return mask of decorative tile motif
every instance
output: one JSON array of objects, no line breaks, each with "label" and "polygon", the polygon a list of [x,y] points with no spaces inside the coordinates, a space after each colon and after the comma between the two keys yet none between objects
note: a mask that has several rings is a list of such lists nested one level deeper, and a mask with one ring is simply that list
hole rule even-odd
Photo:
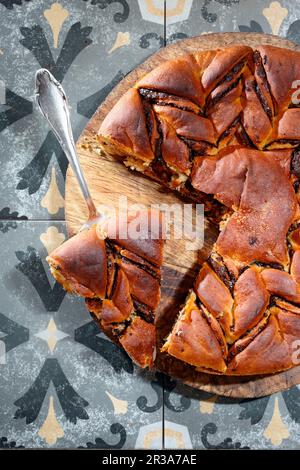
[{"label": "decorative tile motif", "polygon": [[283,21],[286,17],[288,15],[288,11],[287,8],[282,7],[280,3],[277,1],[270,3],[269,7],[263,9],[262,13],[267,19],[271,27],[272,32],[274,35],[278,35],[281,25]]},{"label": "decorative tile motif", "polygon": [[55,249],[62,244],[66,237],[64,233],[58,231],[57,227],[54,224],[53,226],[49,226],[45,232],[41,233],[40,238],[40,240],[43,244],[46,249],[48,254],[49,254]]},{"label": "decorative tile motif", "polygon": [[289,0],[272,1],[268,0],[209,0],[193,1],[188,18],[174,22],[168,16],[168,6],[171,0],[167,0],[167,42],[172,42],[176,40],[205,33],[224,32],[262,32],[280,35],[296,42],[300,42],[299,24],[300,18],[300,3]]},{"label": "decorative tile motif", "polygon": [[76,447],[131,448],[135,447],[140,428],[160,421],[160,448],[162,444],[163,397],[162,382],[151,373],[135,368],[126,354],[105,337],[91,319],[81,299],[67,295],[50,275],[45,261],[53,234],[57,242],[65,237],[64,223],[51,221],[45,222],[15,221],[17,228],[0,234],[2,246],[6,246],[6,255],[0,267],[0,294],[2,300],[0,318],[0,340],[4,348],[4,360],[0,362],[1,375],[0,386],[0,436],[4,438],[0,447],[12,445],[31,447]]},{"label": "decorative tile motif", "polygon": [[[222,449],[238,449],[242,448],[261,449],[270,449],[274,448],[285,449],[298,448],[298,443],[300,432],[300,400],[299,387],[294,387],[289,390],[269,397],[247,400],[231,399],[196,391],[179,384],[170,391],[169,403],[173,403],[173,410],[165,400],[165,419],[184,426],[188,428],[193,448]],[[185,400],[185,407],[174,406],[179,401]]]},{"label": "decorative tile motif", "polygon": [[155,423],[141,427],[139,431],[135,446],[136,449],[158,449],[162,448],[163,436],[163,430],[162,421],[160,421]]},{"label": "decorative tile motif", "polygon": [[58,329],[53,318],[51,318],[48,325],[46,329],[40,332],[35,334],[35,336],[36,336],[43,340],[47,342],[50,351],[53,353],[58,341],[65,338],[69,336],[69,335],[64,333]]},{"label": "decorative tile motif", "polygon": [[138,0],[138,1],[142,16],[145,20],[160,24],[164,24],[166,15],[167,20],[167,24],[175,23],[181,21],[187,20],[189,16],[193,0],[169,0],[165,2],[162,0]]},{"label": "decorative tile motif", "polygon": [[164,23],[165,8],[164,1],[160,0],[138,0],[139,8],[140,8],[141,14],[144,20],[149,21],[163,25]]},{"label": "decorative tile motif", "polygon": [[110,54],[119,48],[130,44],[130,33],[128,32],[122,33],[124,32],[118,32],[117,35],[116,39],[113,45],[109,51],[107,52]]},{"label": "decorative tile motif", "polygon": [[64,178],[67,166],[66,158],[46,124],[41,120],[34,102],[34,73],[38,67],[47,67],[63,84],[69,97],[73,129],[77,137],[98,106],[114,86],[137,64],[164,45],[189,36],[222,31],[253,31],[277,34],[300,43],[300,4],[291,0],[149,0],[127,1],[79,0],[72,2],[65,0],[0,0],[0,122],[2,185],[0,191],[0,239],[7,252],[0,266],[0,295],[2,300],[0,318],[0,448],[36,447],[129,448],[202,448],[213,449],[298,448],[300,432],[300,386],[273,396],[252,400],[232,400],[190,389],[159,373],[145,372],[134,367],[128,356],[107,339],[89,317],[81,300],[67,295],[50,275],[45,259],[46,255],[65,240],[64,212]]},{"label": "decorative tile motif", "polygon": [[47,209],[48,213],[51,215],[57,214],[59,210],[64,208],[64,199],[61,194],[57,185],[56,174],[56,170],[53,165],[51,172],[51,177],[49,187],[45,195],[41,200],[40,204],[43,208]]},{"label": "decorative tile motif", "polygon": [[125,400],[121,400],[117,398],[112,395],[107,391],[105,392],[110,399],[113,405],[115,415],[120,414],[126,414],[128,410],[128,402]]},{"label": "decorative tile motif", "polygon": [[218,398],[218,396],[216,395],[212,395],[205,400],[201,400],[199,401],[199,405],[200,413],[205,414],[212,414],[214,410],[214,406]]},{"label": "decorative tile motif", "polygon": [[51,395],[49,398],[49,407],[47,416],[45,420],[39,430],[38,434],[47,444],[52,446],[55,445],[58,439],[64,437],[64,432],[56,417],[54,406],[53,396]]},{"label": "decorative tile motif", "polygon": [[289,430],[283,422],[280,414],[278,401],[278,397],[275,397],[274,410],[271,421],[267,427],[264,432],[264,437],[269,440],[270,440],[273,445],[276,446],[280,445],[284,439],[287,439],[290,435]]},{"label": "decorative tile motif", "polygon": [[53,37],[53,46],[56,50],[58,47],[58,39],[60,31],[65,20],[68,18],[69,14],[68,10],[64,9],[59,3],[53,3],[50,8],[50,9],[44,11],[44,15],[50,26],[52,31]]},{"label": "decorative tile motif", "polygon": [[176,423],[165,421],[165,426],[164,430],[165,436],[165,447],[172,449],[193,449],[190,437],[188,427],[180,425]]}]

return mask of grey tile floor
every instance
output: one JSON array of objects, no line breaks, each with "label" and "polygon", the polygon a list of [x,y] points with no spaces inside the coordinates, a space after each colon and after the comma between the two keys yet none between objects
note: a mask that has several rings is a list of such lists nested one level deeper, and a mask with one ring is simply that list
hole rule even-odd
[{"label": "grey tile floor", "polygon": [[166,6],[162,0],[105,1],[95,0],[56,1],[50,0],[0,0],[0,148],[1,170],[0,203],[0,231],[2,254],[0,268],[0,446],[50,447],[171,448],[230,448],[234,447],[267,448],[298,448],[300,440],[300,391],[297,387],[271,397],[248,401],[228,400],[189,389],[160,374],[145,372],[134,367],[129,359],[106,339],[91,321],[81,300],[66,295],[50,276],[45,259],[48,252],[66,237],[64,220],[64,179],[66,160],[44,122],[40,119],[34,100],[34,73],[38,67],[47,67],[62,81],[70,99],[72,122],[76,137],[111,88],[129,71],[164,44],[207,32],[232,31],[262,31],[281,35],[300,43],[300,3],[289,0],[272,2],[264,0],[167,0]]}]

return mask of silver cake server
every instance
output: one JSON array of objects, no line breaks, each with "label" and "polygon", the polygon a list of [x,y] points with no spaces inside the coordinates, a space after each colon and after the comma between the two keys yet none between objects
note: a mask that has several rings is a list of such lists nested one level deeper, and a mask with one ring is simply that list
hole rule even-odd
[{"label": "silver cake server", "polygon": [[87,222],[82,226],[81,230],[87,228],[96,223],[103,220],[104,217],[99,214],[92,199],[85,179],[79,163],[71,127],[67,98],[65,92],[60,84],[47,69],[39,69],[36,73],[35,79],[36,81],[36,101],[41,112],[49,124],[52,130],[56,136],[68,160],[77,179],[88,208],[89,214]]}]

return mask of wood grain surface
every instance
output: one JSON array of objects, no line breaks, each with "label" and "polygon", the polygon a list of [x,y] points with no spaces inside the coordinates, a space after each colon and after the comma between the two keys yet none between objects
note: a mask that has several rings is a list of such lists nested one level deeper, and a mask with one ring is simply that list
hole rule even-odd
[{"label": "wood grain surface", "polygon": [[[199,36],[184,40],[161,49],[132,71],[113,89],[88,123],[77,143],[77,149],[82,167],[96,205],[108,205],[118,208],[119,196],[127,196],[128,204],[141,203],[148,205],[160,203],[175,204],[184,201],[178,195],[163,188],[158,184],[137,173],[128,171],[121,163],[110,157],[101,155],[97,147],[96,135],[103,119],[122,95],[138,80],[145,74],[164,61],[176,58],[187,53],[227,46],[233,44],[244,44],[255,47],[261,44],[268,44],[300,51],[300,47],[290,41],[271,35],[252,33],[220,33]],[[218,234],[218,229],[206,220],[203,249],[196,251],[186,250],[186,239],[178,240],[167,240],[165,244],[162,286],[162,298],[159,310],[158,332],[160,343],[178,312],[193,281],[200,263],[206,259]],[[296,367],[288,371],[266,376],[239,377],[214,375],[197,372],[192,368],[181,362],[158,353],[156,368],[195,388],[220,395],[246,398],[268,395],[300,383],[300,367]],[[69,166],[67,173],[65,197],[65,210],[68,232],[70,236],[76,233],[87,218],[87,210],[75,178]]]}]

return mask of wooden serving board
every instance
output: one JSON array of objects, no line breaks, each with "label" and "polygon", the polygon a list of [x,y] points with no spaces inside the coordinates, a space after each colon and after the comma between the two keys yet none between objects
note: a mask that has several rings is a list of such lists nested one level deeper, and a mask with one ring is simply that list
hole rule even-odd
[{"label": "wooden serving board", "polygon": [[[129,172],[123,164],[110,157],[100,155],[96,148],[96,134],[103,119],[122,95],[138,80],[146,73],[163,62],[188,53],[222,47],[233,44],[244,44],[255,47],[261,44],[268,44],[300,51],[300,47],[291,42],[275,36],[255,33],[222,33],[204,35],[187,39],[161,49],[132,71],[116,86],[97,110],[84,130],[77,143],[77,148],[81,165],[96,205],[105,204],[118,207],[119,196],[127,195],[128,204],[141,203],[148,205],[164,202],[170,204],[181,202],[179,196],[164,189],[158,184],[137,173]],[[189,289],[192,285],[200,263],[206,259],[218,234],[218,229],[206,220],[204,245],[200,252],[186,250],[186,240],[169,240],[165,242],[162,287],[162,298],[159,311],[159,336],[162,337],[182,304]],[[162,361],[158,355],[157,365],[158,369],[195,388],[220,395],[235,397],[259,397],[283,390],[300,383],[300,366],[289,371],[267,376],[233,377],[201,373],[177,360]],[[68,231],[70,236],[75,234],[87,218],[87,209],[74,175],[69,167],[67,172],[65,198],[65,212]]]}]

